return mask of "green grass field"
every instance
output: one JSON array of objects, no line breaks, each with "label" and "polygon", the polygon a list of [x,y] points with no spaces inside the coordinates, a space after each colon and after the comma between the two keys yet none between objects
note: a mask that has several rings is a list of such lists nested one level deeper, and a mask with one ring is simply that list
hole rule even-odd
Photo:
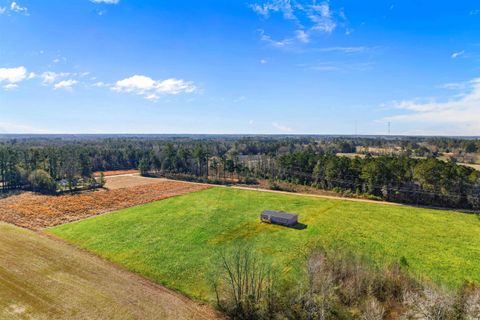
[{"label": "green grass field", "polygon": [[[458,286],[465,280],[480,282],[480,220],[474,215],[401,206],[394,206],[280,194],[224,188],[214,188],[123,210],[117,212],[54,228],[47,231],[154,280],[191,296],[206,300],[213,297],[206,278],[218,251],[235,245],[248,243],[253,245],[280,270],[285,277],[300,275],[305,255],[311,247],[341,248],[367,257],[376,265],[397,261],[403,256],[407,259],[411,273],[451,287]],[[259,213],[264,209],[282,210],[299,214],[301,223],[308,225],[307,229],[299,230],[264,224],[259,221]]]}]

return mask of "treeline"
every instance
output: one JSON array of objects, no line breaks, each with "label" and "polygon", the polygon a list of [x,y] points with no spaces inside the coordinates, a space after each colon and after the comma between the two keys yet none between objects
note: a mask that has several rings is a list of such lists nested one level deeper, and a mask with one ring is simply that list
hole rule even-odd
[{"label": "treeline", "polygon": [[182,147],[178,148],[168,145],[161,159],[152,153],[140,161],[140,171],[145,175],[165,175],[172,178],[185,178],[184,175],[196,177],[205,182],[209,180],[248,183],[256,179],[270,180],[273,189],[277,180],[299,185],[305,185],[326,190],[332,190],[350,196],[368,196],[394,202],[422,205],[479,210],[480,206],[480,173],[472,168],[459,165],[451,161],[446,162],[433,158],[414,158],[403,155],[398,155],[374,157],[370,156],[352,158],[340,156],[309,146],[292,146],[291,151],[274,155],[243,155],[231,150],[219,156],[212,152],[197,146],[192,152]]},{"label": "treeline", "polygon": [[405,203],[471,209],[480,209],[480,176],[479,172],[471,168],[432,158],[420,159],[403,156],[359,157],[354,158],[340,157],[330,154],[319,155],[311,150],[280,156],[277,161],[278,167],[273,178],[287,181],[297,184],[310,185],[318,188],[360,194],[366,194],[378,197],[389,201]]},{"label": "treeline", "polygon": [[[70,190],[71,191],[101,187],[104,183],[103,179],[94,179],[92,174],[95,169],[94,163],[98,158],[94,151],[69,145],[60,147],[46,147],[42,148],[30,146],[0,146],[0,191],[6,191],[18,189],[25,189],[44,193],[53,194],[58,192]],[[102,159],[101,163],[106,163],[107,159]]]},{"label": "treeline", "polygon": [[[173,177],[220,181],[251,183],[256,179],[271,181],[273,186],[277,180],[336,191],[352,195],[369,196],[397,202],[470,209],[478,209],[480,200],[479,173],[473,169],[430,157],[424,158],[410,157],[408,152],[386,156],[374,157],[367,154],[365,158],[336,156],[337,153],[354,153],[357,146],[395,145],[409,151],[410,145],[430,143],[426,138],[403,138],[394,139],[363,137],[285,137],[263,136],[257,137],[201,137],[125,138],[53,139],[45,138],[13,139],[0,141],[0,190],[31,189],[36,191],[71,190],[84,187],[95,187],[97,182],[92,177],[93,172],[115,170],[138,169],[145,175],[166,175]],[[446,141],[446,146],[478,144],[478,140],[461,140],[438,138],[435,143]]]}]

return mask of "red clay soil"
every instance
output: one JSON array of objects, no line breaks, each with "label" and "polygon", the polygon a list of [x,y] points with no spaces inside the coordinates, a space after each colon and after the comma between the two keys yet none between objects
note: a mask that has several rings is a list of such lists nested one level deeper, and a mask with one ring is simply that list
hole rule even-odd
[{"label": "red clay soil", "polygon": [[39,230],[50,227],[121,209],[155,201],[208,188],[207,186],[173,181],[162,181],[154,184],[111,190],[102,190],[69,195],[53,196],[41,195],[27,192],[0,199],[0,221],[2,221],[33,230]]}]

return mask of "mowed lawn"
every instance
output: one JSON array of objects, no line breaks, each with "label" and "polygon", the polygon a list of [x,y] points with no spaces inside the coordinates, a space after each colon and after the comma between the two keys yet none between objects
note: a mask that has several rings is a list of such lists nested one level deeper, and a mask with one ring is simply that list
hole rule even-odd
[{"label": "mowed lawn", "polygon": [[[238,245],[251,244],[286,277],[300,277],[306,256],[312,247],[340,248],[366,257],[378,266],[392,262],[398,262],[402,256],[406,258],[412,273],[451,287],[459,286],[464,280],[480,282],[480,220],[473,215],[445,211],[327,199],[225,188],[214,188],[131,208],[54,228],[47,231],[165,285],[197,298],[208,300],[212,298],[212,291],[207,280],[220,250]],[[294,212],[300,214],[300,222],[308,226],[304,230],[293,229],[264,224],[259,221],[260,212],[267,209]]]}]

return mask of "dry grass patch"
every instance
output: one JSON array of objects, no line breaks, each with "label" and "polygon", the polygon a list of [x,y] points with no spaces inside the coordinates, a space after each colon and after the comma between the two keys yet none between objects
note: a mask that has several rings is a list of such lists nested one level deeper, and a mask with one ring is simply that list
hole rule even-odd
[{"label": "dry grass patch", "polygon": [[106,189],[113,190],[117,189],[134,187],[141,186],[150,185],[159,183],[167,181],[166,179],[156,178],[144,177],[137,175],[130,176],[128,175],[123,175],[121,176],[115,176],[105,177],[106,182],[105,187]]},{"label": "dry grass patch", "polygon": [[62,224],[109,212],[167,198],[208,188],[204,186],[172,181],[157,180],[155,184],[137,186],[112,190],[104,190],[67,195],[55,196],[40,195],[28,192],[0,199],[0,220],[33,230],[37,230]]}]

